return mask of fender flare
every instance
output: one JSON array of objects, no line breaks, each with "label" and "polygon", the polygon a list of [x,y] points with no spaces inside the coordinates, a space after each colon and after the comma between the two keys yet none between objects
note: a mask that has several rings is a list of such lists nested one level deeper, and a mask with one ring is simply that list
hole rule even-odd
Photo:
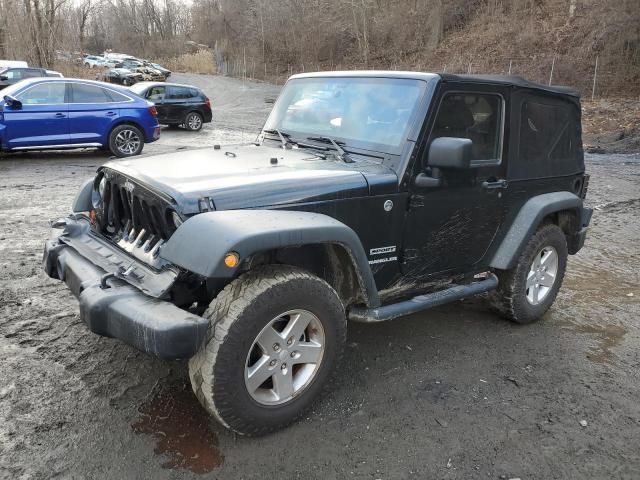
[{"label": "fender flare", "polygon": [[92,197],[94,178],[85,181],[77,192],[72,204],[72,212],[76,213],[89,211],[92,207]]},{"label": "fender flare", "polygon": [[529,199],[521,208],[493,257],[490,263],[490,267],[502,270],[508,270],[514,267],[520,254],[526,243],[536,230],[544,218],[549,214],[567,210],[576,210],[579,219],[583,204],[582,199],[573,193],[565,191],[538,195]]},{"label": "fender flare", "polygon": [[364,249],[358,236],[350,227],[331,217],[320,213],[278,210],[229,210],[208,212],[196,215],[184,222],[161,248],[159,255],[165,260],[177,266],[207,278],[234,278],[237,274],[237,267],[229,268],[224,263],[225,254],[229,252],[238,252],[241,261],[256,253],[287,247],[328,243],[341,245],[348,252],[358,277],[358,282],[369,307],[376,307],[380,305],[377,288]]}]

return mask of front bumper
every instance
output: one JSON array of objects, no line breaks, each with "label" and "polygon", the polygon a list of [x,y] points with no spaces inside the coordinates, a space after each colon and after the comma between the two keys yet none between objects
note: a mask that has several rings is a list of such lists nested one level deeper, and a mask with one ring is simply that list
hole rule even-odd
[{"label": "front bumper", "polygon": [[[143,293],[140,289],[132,285],[122,277],[122,263],[126,262],[126,267],[141,271],[144,267],[140,262],[115,248],[101,244],[95,248],[95,259],[90,258],[91,248],[77,249],[72,245],[94,245],[95,239],[89,238],[89,233],[83,229],[71,231],[66,227],[60,236],[48,240],[45,246],[43,262],[45,271],[50,277],[64,281],[79,301],[81,318],[91,331],[100,335],[117,338],[138,349],[164,359],[189,358],[199,349],[206,335],[208,323],[204,318],[185,311],[168,302]],[[105,258],[113,261],[115,268],[111,271],[105,263]],[[78,220],[69,220],[75,225]],[[97,250],[108,248],[108,252]],[[95,263],[101,263],[102,268]]]}]

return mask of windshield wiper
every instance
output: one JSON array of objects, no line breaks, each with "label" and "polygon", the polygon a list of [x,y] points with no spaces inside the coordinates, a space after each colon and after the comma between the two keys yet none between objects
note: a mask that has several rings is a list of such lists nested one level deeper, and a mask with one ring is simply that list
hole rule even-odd
[{"label": "windshield wiper", "polygon": [[290,140],[290,134],[286,133],[287,132],[282,132],[278,129],[268,129],[270,130],[265,130],[262,132],[269,134],[278,135],[282,143],[282,148],[287,149],[291,149],[294,143],[296,143]]},{"label": "windshield wiper", "polygon": [[329,137],[307,137],[308,140],[316,141],[324,143],[330,143],[334,147],[338,154],[337,156],[346,163],[354,163],[353,159],[349,155],[341,146],[340,143],[344,144],[344,142],[337,142],[333,139]]}]

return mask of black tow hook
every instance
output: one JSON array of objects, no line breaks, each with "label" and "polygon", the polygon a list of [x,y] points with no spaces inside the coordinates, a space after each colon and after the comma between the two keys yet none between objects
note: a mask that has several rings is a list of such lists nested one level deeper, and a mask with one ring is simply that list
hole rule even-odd
[{"label": "black tow hook", "polygon": [[100,283],[100,287],[101,289],[105,289],[112,288],[107,283],[108,278],[113,278],[117,277],[116,272],[105,273],[101,278]]}]

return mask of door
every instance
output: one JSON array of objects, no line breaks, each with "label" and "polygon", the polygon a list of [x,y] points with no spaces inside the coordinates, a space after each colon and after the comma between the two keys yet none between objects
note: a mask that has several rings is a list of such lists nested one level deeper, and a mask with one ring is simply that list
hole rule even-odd
[{"label": "door", "polygon": [[166,100],[166,87],[162,85],[150,87],[146,93],[145,98],[155,104],[158,114],[158,122],[164,124],[170,122],[170,108]]},{"label": "door", "polygon": [[119,105],[114,102],[108,90],[96,85],[81,83],[69,83],[70,87],[69,115],[70,133],[71,144],[79,144],[106,145],[106,140],[112,124],[119,114]]},{"label": "door", "polygon": [[20,107],[10,107],[5,104],[3,109],[6,131],[7,147],[11,149],[29,147],[63,145],[69,143],[69,130],[68,105],[65,100],[65,83],[53,81],[34,85],[16,95],[16,99],[22,103]]},{"label": "door", "polygon": [[[494,92],[461,92],[451,90],[440,95],[439,106],[425,147],[429,146],[433,139],[440,137],[459,137],[473,140],[471,168],[466,169],[426,170],[433,177],[441,177],[439,184],[429,187],[412,186],[406,223],[403,262],[404,273],[425,278],[444,272],[469,272],[481,264],[504,217],[505,166],[502,161],[505,108],[503,96]],[[429,148],[423,148],[425,163]],[[414,173],[418,173],[423,170],[420,164]]]}]

